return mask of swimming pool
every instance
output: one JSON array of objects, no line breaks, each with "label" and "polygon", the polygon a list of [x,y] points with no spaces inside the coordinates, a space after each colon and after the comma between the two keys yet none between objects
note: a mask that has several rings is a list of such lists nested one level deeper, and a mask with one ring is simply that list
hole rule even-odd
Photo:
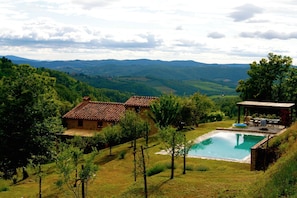
[{"label": "swimming pool", "polygon": [[191,148],[188,153],[188,157],[195,157],[211,159],[216,159],[230,161],[245,162],[249,162],[250,152],[250,148],[265,138],[266,136],[262,134],[250,133],[245,133],[232,131],[232,132],[225,130],[216,130],[211,132],[196,139],[193,146]]}]

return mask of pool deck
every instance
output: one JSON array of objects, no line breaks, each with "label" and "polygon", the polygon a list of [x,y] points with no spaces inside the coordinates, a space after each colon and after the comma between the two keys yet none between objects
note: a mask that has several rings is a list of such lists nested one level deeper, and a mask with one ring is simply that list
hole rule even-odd
[{"label": "pool deck", "polygon": [[257,133],[266,134],[275,135],[279,133],[285,129],[287,129],[284,126],[280,125],[276,125],[274,126],[268,126],[264,127],[258,126],[249,126],[245,128],[240,128],[232,127],[226,128],[218,127],[217,130],[223,130],[245,132]]},{"label": "pool deck", "polygon": [[[222,131],[235,132],[250,133],[254,134],[263,135],[274,136],[280,134],[286,130],[285,126],[279,125],[275,125],[271,126],[267,126],[265,127],[257,126],[249,126],[245,128],[228,127],[230,128],[217,127],[216,130],[209,132],[196,138],[193,142],[194,143],[198,143],[210,137],[214,134],[217,133],[222,130]],[[245,158],[240,160],[236,160],[226,159],[207,157],[203,157],[187,155],[187,157],[214,160],[218,160],[234,162],[245,163],[251,163],[251,155],[249,155]],[[162,151],[155,153],[157,154],[168,155],[168,151],[162,150]]]}]

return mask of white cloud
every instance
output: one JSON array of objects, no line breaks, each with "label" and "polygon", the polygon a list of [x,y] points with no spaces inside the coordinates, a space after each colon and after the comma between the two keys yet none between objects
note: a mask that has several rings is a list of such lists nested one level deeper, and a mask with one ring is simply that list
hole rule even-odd
[{"label": "white cloud", "polygon": [[226,36],[224,34],[217,32],[212,32],[208,34],[209,39],[210,38],[217,39],[223,38]]},{"label": "white cloud", "polygon": [[250,62],[257,58],[256,54],[262,57],[273,51],[282,52],[297,59],[294,48],[297,44],[295,28],[297,24],[296,4],[290,0],[252,0],[246,1],[228,0],[224,1],[210,0],[202,3],[192,0],[179,1],[175,0],[170,1],[148,0],[67,0],[62,1],[58,0],[45,1],[41,0],[25,0],[23,1],[5,1],[0,8],[0,45],[0,55],[12,54],[29,58],[64,59],[97,59],[114,58],[121,59],[148,58],[168,60],[179,59],[177,60],[190,59],[202,62],[215,62],[219,63],[234,62]]},{"label": "white cloud", "polygon": [[255,15],[263,12],[263,9],[259,7],[252,4],[247,4],[240,6],[236,8],[236,11],[232,12],[230,15],[230,17],[234,19],[234,21],[238,22],[239,21],[243,21],[254,17]]},{"label": "white cloud", "polygon": [[263,32],[258,31],[252,32],[241,32],[240,35],[241,37],[252,38],[272,39],[288,40],[289,39],[297,39],[297,31],[293,32],[279,32],[271,30]]}]

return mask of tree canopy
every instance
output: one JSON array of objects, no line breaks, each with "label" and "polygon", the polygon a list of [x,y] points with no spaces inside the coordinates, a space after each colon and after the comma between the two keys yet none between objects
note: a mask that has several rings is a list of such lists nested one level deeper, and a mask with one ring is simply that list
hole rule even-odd
[{"label": "tree canopy", "polygon": [[245,80],[240,80],[236,89],[237,92],[240,92],[240,97],[244,100],[274,101],[288,101],[292,99],[287,92],[289,88],[293,88],[295,90],[292,86],[292,79],[295,76],[291,74],[296,70],[292,66],[292,58],[285,56],[277,55],[269,52],[267,59],[263,58],[258,62],[254,61],[254,62],[250,64],[250,69],[248,72],[249,78]]},{"label": "tree canopy", "polygon": [[54,89],[55,79],[50,77],[45,73],[38,74],[35,68],[33,68],[28,65],[14,65],[10,62],[2,58],[1,64],[9,71],[11,75],[4,75],[0,81],[0,139],[0,170],[9,178],[16,172],[16,168],[28,165],[30,159],[34,156],[46,156],[50,158],[53,141],[55,137],[55,133],[63,131],[59,112],[59,106],[57,102],[57,94]]},{"label": "tree canopy", "polygon": [[159,98],[160,99],[155,101],[151,104],[150,108],[152,112],[152,117],[154,121],[160,128],[170,126],[178,126],[178,125],[181,120],[178,119],[180,119],[181,105],[179,99],[178,101],[178,97],[171,94],[165,94],[167,95],[163,95]]}]

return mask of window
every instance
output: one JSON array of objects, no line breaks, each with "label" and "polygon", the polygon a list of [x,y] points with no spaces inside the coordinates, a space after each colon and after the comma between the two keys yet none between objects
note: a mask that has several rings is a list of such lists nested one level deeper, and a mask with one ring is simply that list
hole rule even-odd
[{"label": "window", "polygon": [[138,105],[136,108],[135,106],[135,112],[138,113],[139,113],[141,109],[140,108]]},{"label": "window", "polygon": [[97,124],[97,128],[102,128],[103,126],[103,122],[102,121],[98,121]]},{"label": "window", "polygon": [[78,126],[81,127],[83,126],[83,120],[78,120]]}]

